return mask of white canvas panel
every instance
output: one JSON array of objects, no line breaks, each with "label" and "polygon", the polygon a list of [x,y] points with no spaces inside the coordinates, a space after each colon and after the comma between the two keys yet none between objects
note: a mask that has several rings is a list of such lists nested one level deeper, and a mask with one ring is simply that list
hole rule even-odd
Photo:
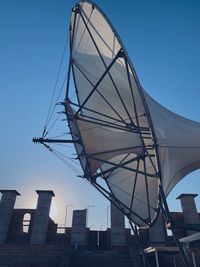
[{"label": "white canvas panel", "polygon": [[164,191],[167,196],[178,182],[187,174],[195,170],[200,167],[200,123],[192,121],[188,119],[182,117],[168,110],[159,104],[148,95],[146,93],[146,100],[148,104],[156,135],[158,147],[160,164],[161,166],[162,182]]},{"label": "white canvas panel", "polygon": [[[119,37],[111,24],[108,20],[96,6],[86,1],[79,3],[79,13],[72,15],[71,24],[71,35],[73,76],[76,90],[77,100],[79,105],[78,112],[75,113],[74,122],[75,127],[71,127],[72,133],[78,134],[82,147],[76,145],[78,155],[82,149],[81,156],[79,157],[85,176],[90,180],[100,175],[106,182],[112,195],[120,202],[125,213],[138,225],[148,225],[153,222],[156,216],[159,201],[158,182],[158,170],[157,157],[155,148],[153,130],[151,125],[151,121],[142,90],[134,70],[123,45]],[[115,56],[121,53],[117,59]]]}]

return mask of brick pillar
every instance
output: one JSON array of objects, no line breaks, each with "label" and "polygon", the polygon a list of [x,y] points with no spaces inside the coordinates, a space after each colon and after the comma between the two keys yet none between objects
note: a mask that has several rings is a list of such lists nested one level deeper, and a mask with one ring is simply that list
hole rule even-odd
[{"label": "brick pillar", "polygon": [[0,191],[2,194],[0,205],[0,244],[2,244],[6,242],[7,235],[9,230],[9,228],[11,221],[12,216],[15,203],[17,195],[21,195],[15,190],[0,190]]},{"label": "brick pillar", "polygon": [[83,210],[74,210],[73,213],[72,225],[71,240],[71,245],[74,246],[82,246],[82,247],[86,246],[86,222],[87,210],[85,209]]},{"label": "brick pillar", "polygon": [[162,214],[163,213],[159,213],[158,217],[156,221],[149,229],[149,241],[152,242],[161,242],[161,243],[166,241],[166,229]]},{"label": "brick pillar", "polygon": [[[176,198],[180,200],[183,213],[184,219],[185,224],[199,224],[200,222],[194,198],[199,194],[181,194]],[[188,230],[187,233],[189,235],[194,233],[196,232]]]},{"label": "brick pillar", "polygon": [[112,202],[111,204],[111,246],[114,247],[121,247],[126,246],[126,242],[125,227],[125,222],[124,215]]},{"label": "brick pillar", "polygon": [[34,217],[33,226],[31,234],[31,239],[30,243],[33,244],[45,244],[49,220],[49,215],[52,197],[55,196],[53,191],[45,190],[37,190],[38,198],[37,206]]}]

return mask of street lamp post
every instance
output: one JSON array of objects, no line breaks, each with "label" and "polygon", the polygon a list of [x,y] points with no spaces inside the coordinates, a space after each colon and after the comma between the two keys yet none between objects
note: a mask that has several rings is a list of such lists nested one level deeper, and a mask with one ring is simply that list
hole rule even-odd
[{"label": "street lamp post", "polygon": [[110,205],[108,205],[107,208],[107,230],[109,226],[109,217]]}]

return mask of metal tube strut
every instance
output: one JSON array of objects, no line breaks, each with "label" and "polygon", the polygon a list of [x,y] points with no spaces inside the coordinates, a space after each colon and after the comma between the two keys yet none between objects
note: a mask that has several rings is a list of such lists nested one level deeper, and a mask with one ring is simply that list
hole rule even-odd
[{"label": "metal tube strut", "polygon": [[57,139],[51,139],[45,138],[39,137],[41,138],[34,138],[32,139],[33,143],[42,143],[40,144],[47,143],[80,143],[80,141],[78,140],[73,140]]}]

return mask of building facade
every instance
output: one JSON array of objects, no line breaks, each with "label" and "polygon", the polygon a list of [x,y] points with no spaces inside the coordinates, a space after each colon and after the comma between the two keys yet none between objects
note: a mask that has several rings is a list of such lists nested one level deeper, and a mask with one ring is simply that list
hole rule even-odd
[{"label": "building facade", "polygon": [[[82,257],[83,261],[80,266],[84,266],[84,261],[87,262],[91,259],[91,267],[93,258],[99,258],[100,263],[104,258],[111,261],[118,258],[116,265],[122,260],[125,267],[137,265],[134,261],[135,255],[135,238],[130,229],[125,229],[125,223],[123,214],[111,203],[111,228],[102,231],[92,230],[86,227],[87,209],[81,210],[74,210],[73,214],[72,227],[62,227],[62,233],[58,232],[59,228],[57,224],[50,218],[49,214],[52,198],[54,195],[53,191],[45,190],[37,190],[38,198],[36,209],[17,209],[14,207],[16,198],[20,195],[16,190],[1,190],[2,195],[0,205],[0,266],[19,266],[23,267],[27,266],[64,266],[73,267],[73,263]],[[149,229],[139,229],[140,240],[141,240],[147,256],[152,266],[182,266],[181,260],[172,237],[169,233],[161,214],[160,214],[155,224]],[[198,233],[193,229],[197,229],[200,224],[200,215],[197,211],[195,203],[196,194],[182,194],[178,198],[181,202],[183,212],[172,212],[171,215],[177,227],[176,233],[179,239]],[[198,240],[186,244],[189,248],[189,256],[194,265],[200,266],[200,259],[199,254],[200,242]]]}]

